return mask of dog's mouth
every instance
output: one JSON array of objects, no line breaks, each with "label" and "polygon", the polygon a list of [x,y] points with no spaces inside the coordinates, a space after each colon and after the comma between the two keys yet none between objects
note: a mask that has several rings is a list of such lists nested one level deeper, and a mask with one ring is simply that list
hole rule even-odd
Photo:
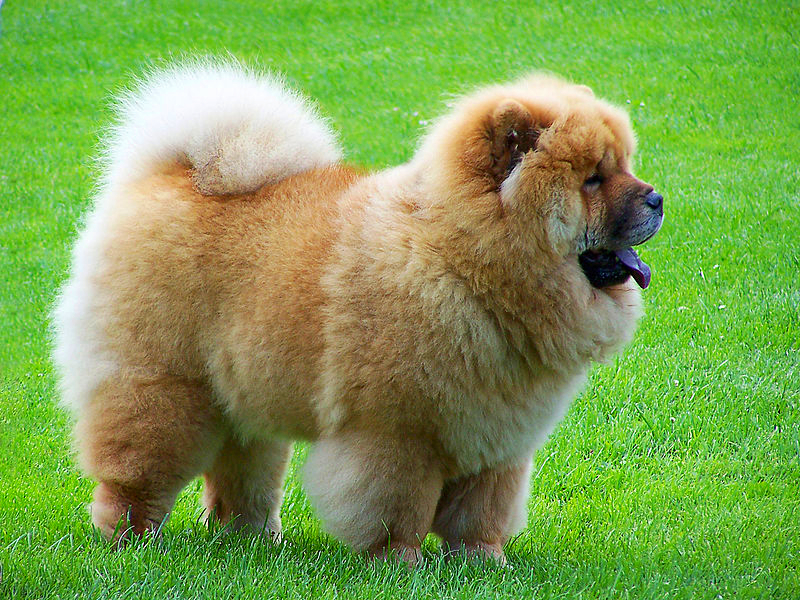
[{"label": "dog's mouth", "polygon": [[629,277],[633,277],[640,288],[644,289],[648,287],[651,277],[650,267],[644,262],[632,248],[628,247],[620,250],[610,251],[599,250],[601,251],[589,250],[578,256],[579,262],[585,274],[591,285],[597,288],[603,288],[625,282]]}]

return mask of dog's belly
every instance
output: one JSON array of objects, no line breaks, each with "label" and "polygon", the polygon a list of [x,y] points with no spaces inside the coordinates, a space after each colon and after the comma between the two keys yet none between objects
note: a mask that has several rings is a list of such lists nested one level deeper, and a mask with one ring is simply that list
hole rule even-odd
[{"label": "dog's belly", "polygon": [[[288,332],[284,331],[288,338],[281,344],[268,345],[270,340],[264,341],[256,347],[251,343],[259,332],[252,332],[250,341],[244,336],[238,338],[235,344],[225,344],[214,350],[210,360],[211,382],[215,397],[238,434],[246,438],[279,436],[294,439],[314,439],[320,434],[313,406],[316,384],[315,360],[313,349],[306,348],[307,355],[299,356],[292,346]],[[234,337],[237,332],[232,329],[229,336]]]}]

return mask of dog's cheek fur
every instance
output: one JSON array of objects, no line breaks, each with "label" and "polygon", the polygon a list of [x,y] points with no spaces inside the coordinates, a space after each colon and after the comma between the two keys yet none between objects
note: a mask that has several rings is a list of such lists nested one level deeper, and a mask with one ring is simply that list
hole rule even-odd
[{"label": "dog's cheek fur", "polygon": [[609,205],[603,196],[594,195],[587,199],[584,204],[587,208],[585,236],[584,244],[587,247],[581,248],[581,251],[589,249],[596,249],[604,247],[608,239]]},{"label": "dog's cheek fur", "polygon": [[571,190],[563,190],[557,193],[557,197],[551,197],[545,212],[548,238],[552,247],[558,255],[565,255],[574,249],[575,241],[578,236],[582,219],[581,201],[579,195]]},{"label": "dog's cheek fur", "polygon": [[555,169],[539,156],[528,155],[518,167],[514,169],[501,188],[501,195],[504,205],[522,221],[523,234],[528,238],[529,243],[545,243],[539,250],[558,256],[564,256],[572,251],[585,219],[582,199],[579,193],[572,189],[571,181],[573,177],[570,168]]}]

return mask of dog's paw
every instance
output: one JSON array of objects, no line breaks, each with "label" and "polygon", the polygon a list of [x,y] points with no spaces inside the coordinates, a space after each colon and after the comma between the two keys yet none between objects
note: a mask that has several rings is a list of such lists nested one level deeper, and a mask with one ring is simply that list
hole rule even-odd
[{"label": "dog's paw", "polygon": [[469,560],[492,561],[502,566],[507,564],[506,558],[502,548],[501,544],[497,543],[478,542],[469,544],[463,543],[453,548],[446,549],[445,556],[448,559],[453,559],[459,557],[465,557]]}]

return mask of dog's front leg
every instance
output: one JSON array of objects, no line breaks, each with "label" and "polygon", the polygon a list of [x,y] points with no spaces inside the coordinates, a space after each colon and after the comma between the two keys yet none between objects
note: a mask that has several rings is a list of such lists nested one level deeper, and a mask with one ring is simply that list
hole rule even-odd
[{"label": "dog's front leg", "polygon": [[447,480],[437,507],[432,531],[442,537],[447,552],[462,553],[480,558],[490,558],[505,564],[503,546],[510,536],[525,525],[527,499],[531,465],[531,458],[517,463],[484,470],[474,475]]}]

